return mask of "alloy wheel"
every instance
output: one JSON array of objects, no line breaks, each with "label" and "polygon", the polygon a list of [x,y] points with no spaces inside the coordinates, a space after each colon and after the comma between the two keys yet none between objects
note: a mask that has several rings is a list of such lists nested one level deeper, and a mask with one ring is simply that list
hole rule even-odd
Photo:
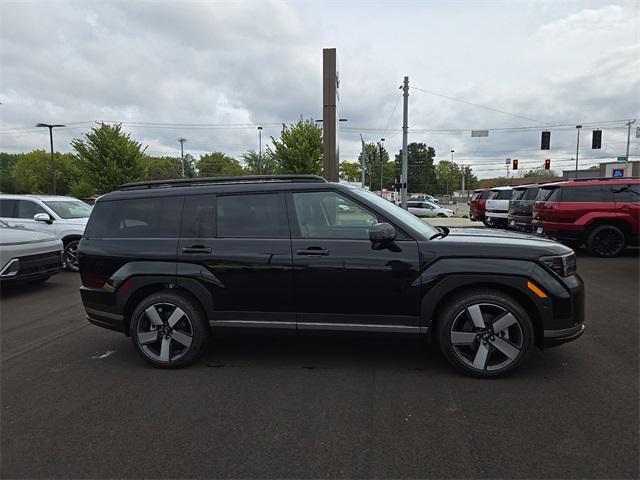
[{"label": "alloy wheel", "polygon": [[524,346],[524,335],[522,326],[515,314],[502,306],[488,303],[476,303],[468,306],[458,314],[452,323],[449,334],[453,352],[460,361],[470,367],[479,371],[494,371],[504,369],[516,361]]},{"label": "alloy wheel", "polygon": [[622,236],[615,229],[608,228],[597,231],[596,233],[591,241],[592,250],[597,254],[601,256],[612,256],[617,254],[622,249],[624,240]]},{"label": "alloy wheel", "polygon": [[75,271],[79,271],[78,258],[78,251],[79,241],[72,241],[65,246],[64,254],[65,266],[70,270]]},{"label": "alloy wheel", "polygon": [[170,362],[180,359],[189,349],[193,340],[193,326],[190,318],[181,308],[171,303],[164,302],[150,305],[141,314],[137,322],[136,339],[143,353],[155,361]]}]

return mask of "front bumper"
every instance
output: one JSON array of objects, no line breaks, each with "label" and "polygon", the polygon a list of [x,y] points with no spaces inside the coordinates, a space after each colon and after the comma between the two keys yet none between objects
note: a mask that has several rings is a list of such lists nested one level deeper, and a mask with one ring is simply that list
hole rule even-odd
[{"label": "front bumper", "polygon": [[17,274],[9,275],[0,275],[0,283],[3,285],[15,285],[39,280],[47,278],[63,270],[62,253],[60,250],[47,253],[18,257],[10,262],[17,262],[18,268]]},{"label": "front bumper", "polygon": [[584,332],[586,327],[585,327],[584,323],[580,323],[580,324],[570,328],[561,330],[544,330],[544,347],[550,347],[557,346],[574,340],[580,337]]}]

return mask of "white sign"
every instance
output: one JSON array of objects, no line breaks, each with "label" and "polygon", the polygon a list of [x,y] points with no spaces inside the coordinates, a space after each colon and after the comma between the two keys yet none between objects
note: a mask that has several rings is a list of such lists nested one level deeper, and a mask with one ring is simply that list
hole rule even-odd
[{"label": "white sign", "polygon": [[489,131],[487,130],[474,130],[471,132],[471,136],[474,137],[488,137],[489,135]]},{"label": "white sign", "polygon": [[505,163],[506,164],[510,164],[511,162],[511,158],[506,158]]}]

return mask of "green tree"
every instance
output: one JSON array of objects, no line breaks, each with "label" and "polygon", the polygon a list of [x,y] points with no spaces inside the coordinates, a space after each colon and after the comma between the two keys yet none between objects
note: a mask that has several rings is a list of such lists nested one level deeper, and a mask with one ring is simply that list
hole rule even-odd
[{"label": "green tree", "polygon": [[138,142],[132,139],[130,134],[123,132],[120,124],[111,125],[104,124],[96,127],[79,139],[74,139],[71,143],[76,152],[83,179],[95,194],[102,194],[113,190],[123,183],[141,180],[144,176],[145,171],[143,161],[145,148]]},{"label": "green tree", "polygon": [[199,171],[199,176],[204,177],[227,176],[233,176],[242,175],[244,172],[242,166],[239,161],[220,152],[213,152],[202,156],[197,162],[197,167]]},{"label": "green tree", "polygon": [[273,147],[267,147],[267,152],[273,159],[279,172],[285,174],[312,174],[321,175],[323,154],[322,130],[315,123],[312,119],[305,120],[301,119],[295,124],[283,127],[280,138],[271,137]]},{"label": "green tree", "polygon": [[143,163],[145,170],[145,179],[150,180],[160,180],[181,178],[182,176],[180,158],[170,157],[157,157],[145,156],[143,159]]},{"label": "green tree", "polygon": [[[408,145],[408,183],[407,187],[409,192],[415,193],[419,192],[432,194],[436,191],[437,185],[436,174],[434,164],[435,151],[434,148],[423,143],[413,142]],[[396,177],[400,178],[402,158],[402,150],[395,156],[396,170]]]},{"label": "green tree", "polygon": [[[557,173],[550,169],[548,170],[540,167],[533,169],[529,170],[521,174],[522,178],[545,177],[557,177]],[[596,169],[600,169],[597,166]]]},{"label": "green tree", "polygon": [[20,154],[13,154],[2,152],[0,152],[0,192],[7,193],[15,193],[16,189],[14,175],[14,169],[16,164],[20,157]]},{"label": "green tree", "polygon": [[339,170],[340,178],[345,180],[349,182],[361,182],[361,169],[360,162],[350,162],[344,161],[339,163]]},{"label": "green tree", "polygon": [[462,173],[459,165],[453,162],[445,160],[441,160],[437,165],[435,169],[437,178],[437,187],[436,189],[437,193],[448,194],[461,188]]},{"label": "green tree", "polygon": [[[51,157],[50,153],[43,150],[37,150],[27,153],[19,154],[14,166],[12,177],[15,183],[15,190],[20,193],[32,193],[36,194],[51,193],[52,187]],[[75,156],[69,153],[64,154],[57,152],[55,154],[57,189],[56,193],[64,195],[70,193],[72,185],[80,180],[80,171]]]},{"label": "green tree", "polygon": [[272,175],[278,173],[278,166],[274,158],[268,151],[263,153],[262,156],[254,150],[250,150],[242,155],[243,160],[246,165],[245,170],[247,174],[256,175]]},{"label": "green tree", "polygon": [[382,189],[393,189],[396,181],[396,168],[394,163],[389,160],[389,155],[387,151],[384,147],[380,147],[377,143],[366,143],[364,149],[365,181],[365,185],[369,187],[371,191],[379,191],[381,186],[381,174],[382,176]]}]

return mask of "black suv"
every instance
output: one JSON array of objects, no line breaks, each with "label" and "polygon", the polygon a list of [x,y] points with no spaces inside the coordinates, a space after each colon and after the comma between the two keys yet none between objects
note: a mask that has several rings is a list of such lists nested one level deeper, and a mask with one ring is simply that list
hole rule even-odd
[{"label": "black suv", "polygon": [[128,184],[97,199],[79,249],[82,299],[90,322],[129,335],[142,357],[160,367],[181,367],[193,361],[205,348],[213,327],[266,327],[275,329],[353,331],[424,334],[438,342],[446,358],[461,371],[478,376],[496,376],[512,370],[524,360],[533,345],[555,345],[578,338],[584,330],[584,284],[575,271],[575,252],[554,241],[501,231],[459,232],[436,228],[371,192],[309,176],[265,176],[164,181]]}]

